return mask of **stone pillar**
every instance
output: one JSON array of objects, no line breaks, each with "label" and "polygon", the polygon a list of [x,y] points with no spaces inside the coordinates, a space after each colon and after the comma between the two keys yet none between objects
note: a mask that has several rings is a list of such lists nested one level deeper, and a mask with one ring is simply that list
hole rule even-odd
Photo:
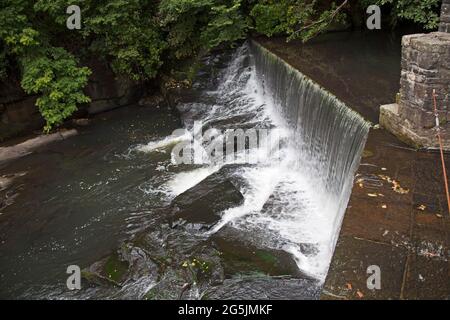
[{"label": "stone pillar", "polygon": [[440,20],[439,31],[442,32],[446,32],[450,33],[450,0],[443,0],[442,3]]},{"label": "stone pillar", "polygon": [[397,104],[382,106],[380,110],[380,124],[405,142],[419,148],[438,148],[438,143],[436,138],[434,108],[432,94],[434,88],[436,92],[440,123],[443,130],[442,134],[446,149],[450,150],[450,128],[448,124],[450,120],[450,33],[437,32],[426,34],[416,34],[404,36],[402,40],[402,55],[400,89],[399,97]]}]

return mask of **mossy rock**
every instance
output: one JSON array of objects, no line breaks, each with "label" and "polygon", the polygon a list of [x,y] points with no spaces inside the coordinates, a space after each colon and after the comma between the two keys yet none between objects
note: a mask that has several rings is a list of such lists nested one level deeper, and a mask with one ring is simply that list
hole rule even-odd
[{"label": "mossy rock", "polygon": [[118,256],[116,252],[109,257],[104,266],[104,272],[106,277],[118,283],[122,281],[128,270],[128,263],[124,261],[121,261]]},{"label": "mossy rock", "polygon": [[299,270],[291,254],[284,251],[267,248],[258,247],[253,244],[244,242],[240,239],[236,240],[229,237],[230,233],[226,232],[214,235],[213,240],[221,253],[220,257],[223,265],[226,277],[228,277],[239,274],[247,274],[256,273],[274,276],[286,275],[299,276],[304,276]]}]

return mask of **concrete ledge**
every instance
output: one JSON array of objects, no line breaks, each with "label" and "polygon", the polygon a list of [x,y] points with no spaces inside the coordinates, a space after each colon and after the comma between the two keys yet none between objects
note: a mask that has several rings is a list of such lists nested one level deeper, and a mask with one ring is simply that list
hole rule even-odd
[{"label": "concrete ledge", "polygon": [[[400,108],[398,104],[394,103],[395,104],[382,105],[380,108],[380,116],[379,121],[380,125],[396,136],[401,141],[418,149],[438,149],[439,147],[438,141],[436,135],[436,130],[433,128],[428,129],[424,128],[413,128],[411,123],[407,119],[403,119],[400,114]],[[448,132],[442,130],[443,140],[443,146],[445,150],[450,150],[450,139]]]},{"label": "concrete ledge", "polygon": [[[340,236],[324,288],[322,293],[321,300],[374,299],[401,299],[402,280],[407,256],[407,250],[401,246],[397,247],[392,245],[365,239],[360,239],[350,236]],[[378,265],[382,267],[382,290],[367,290],[367,267],[374,264]],[[364,295],[359,298],[357,292],[361,293]]]},{"label": "concrete ledge", "polygon": [[29,154],[33,151],[39,147],[46,145],[53,142],[63,140],[78,134],[78,132],[75,128],[70,130],[66,130],[51,134],[47,135],[41,135],[37,137],[28,140],[19,144],[13,146],[0,148],[0,163],[12,160]]}]

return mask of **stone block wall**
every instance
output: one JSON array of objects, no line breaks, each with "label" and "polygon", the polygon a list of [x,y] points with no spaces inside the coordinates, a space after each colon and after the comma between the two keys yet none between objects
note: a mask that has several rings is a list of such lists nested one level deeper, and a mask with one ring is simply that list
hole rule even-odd
[{"label": "stone block wall", "polygon": [[443,123],[450,119],[449,111],[450,107],[450,34],[437,32],[428,34],[416,34],[404,36],[402,40],[402,55],[400,88],[400,113],[401,117],[409,121],[415,126],[426,129],[434,127],[435,123],[433,99],[432,92],[436,90],[438,110]]},{"label": "stone block wall", "polygon": [[450,33],[437,32],[426,34],[416,34],[404,36],[402,40],[402,53],[400,91],[400,98],[396,107],[390,106],[382,107],[380,114],[380,123],[402,140],[417,147],[434,148],[438,147],[436,136],[433,97],[433,89],[436,90],[438,111],[446,149],[450,149]]},{"label": "stone block wall", "polygon": [[441,13],[439,29],[440,32],[450,32],[450,0],[443,0],[442,2]]}]

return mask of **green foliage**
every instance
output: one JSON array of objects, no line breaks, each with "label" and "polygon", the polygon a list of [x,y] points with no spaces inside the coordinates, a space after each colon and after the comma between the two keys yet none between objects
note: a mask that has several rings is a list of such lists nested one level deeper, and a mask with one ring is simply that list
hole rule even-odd
[{"label": "green foliage", "polygon": [[245,38],[248,27],[248,20],[242,15],[240,9],[242,0],[233,0],[229,5],[223,4],[211,7],[210,20],[206,27],[203,31],[201,35],[202,42],[210,49],[218,46],[224,43],[228,43]]},{"label": "green foliage", "polygon": [[192,56],[198,53],[202,47],[201,38],[201,30],[208,22],[208,14],[214,0],[161,0],[158,13],[160,26],[165,31],[168,44],[170,49],[169,52],[170,56],[179,59],[184,59]]},{"label": "green foliage", "polygon": [[8,74],[8,70],[7,72],[8,66],[7,53],[5,48],[3,47],[1,48],[0,49],[0,81],[6,79]]},{"label": "green foliage", "polygon": [[393,25],[397,24],[398,20],[408,20],[418,24],[429,30],[436,29],[439,23],[439,11],[441,0],[360,0],[362,6],[366,7],[372,4],[383,6],[387,5],[392,9],[391,18]]},{"label": "green foliage", "polygon": [[255,27],[256,31],[267,36],[271,36],[284,33],[287,31],[288,26],[287,21],[289,6],[286,0],[278,3],[264,3],[266,2],[257,3],[250,12],[250,16],[255,20]]},{"label": "green foliage", "polygon": [[7,57],[15,57],[21,67],[22,79],[21,84],[26,93],[33,94],[39,94],[36,104],[47,123],[43,130],[47,132],[53,127],[59,124],[76,110],[78,104],[89,102],[89,98],[82,91],[87,83],[90,72],[88,68],[78,68],[76,58],[63,48],[53,46],[49,41],[49,30],[34,22],[36,18],[32,1],[18,0],[20,1],[5,1],[0,10],[0,34],[1,44],[5,49],[2,53],[2,61],[7,61]]},{"label": "green foliage", "polygon": [[43,131],[48,132],[53,127],[60,124],[65,119],[71,115],[77,109],[77,105],[90,102],[90,99],[81,91],[87,83],[91,71],[85,67],[81,68],[77,67],[76,60],[72,55],[62,48],[53,48],[41,50],[35,55],[25,57],[21,60],[23,67],[23,76],[21,84],[25,91],[30,94],[41,94],[36,103],[46,121],[46,125]]},{"label": "green foliage", "polygon": [[256,31],[265,35],[270,36],[282,34],[288,36],[288,40],[299,38],[305,41],[324,31],[332,21],[342,21],[344,17],[337,8],[336,4],[332,1],[331,5],[326,5],[316,0],[311,1],[307,0],[283,0],[279,1],[269,0],[261,0],[251,9],[250,16],[254,18]]},{"label": "green foliage", "polygon": [[49,15],[52,23],[60,28],[62,32],[68,33],[65,27],[67,16],[64,11],[71,3],[80,5],[82,20],[82,30],[70,32],[78,37],[72,41],[78,41],[85,51],[92,55],[103,58],[109,62],[117,74],[126,75],[135,80],[147,80],[155,77],[162,63],[161,56],[167,45],[163,39],[155,18],[156,6],[155,1],[145,0],[111,0],[105,3],[94,0],[86,0],[82,2],[71,0],[38,0],[34,6],[34,10]]},{"label": "green foliage", "polygon": [[[342,2],[339,6],[334,2],[332,2],[330,7],[326,10],[321,11],[315,10],[312,6],[308,14],[305,18],[308,20],[314,17],[312,22],[308,22],[301,27],[296,30],[289,35],[288,40],[297,38],[301,38],[305,42],[318,35],[326,31],[331,23],[345,24],[346,19],[346,15],[341,11],[344,7],[346,3]],[[316,12],[320,12],[321,13],[317,16]]]},{"label": "green foliage", "polygon": [[[47,122],[45,129],[47,131],[61,123],[75,111],[79,105],[90,101],[83,91],[91,71],[81,66],[79,61],[90,61],[93,57],[106,61],[116,73],[138,81],[153,79],[163,70],[175,74],[202,54],[218,47],[231,44],[246,37],[250,29],[268,36],[281,35],[305,41],[328,29],[331,22],[342,22],[345,18],[345,10],[357,1],[343,0],[224,0],[111,0],[104,2],[93,0],[1,0],[0,5],[0,80],[5,81],[13,73],[21,76],[23,89],[28,93],[38,95],[37,106]],[[439,0],[358,0],[358,4],[365,7],[371,4],[377,4],[391,8],[392,20],[394,24],[400,19],[412,21],[429,29],[435,29],[438,23]],[[66,8],[73,3],[81,7],[82,30],[66,30]],[[192,71],[180,73],[191,75]]]},{"label": "green foliage", "polygon": [[161,28],[167,32],[167,40],[170,51],[176,59],[184,59],[226,43],[232,43],[232,42],[246,37],[248,26],[248,20],[244,15],[241,9],[242,0],[161,0],[159,7],[159,19]]},{"label": "green foliage", "polygon": [[166,47],[166,44],[158,27],[154,18],[155,11],[155,7],[152,1],[134,0],[112,0],[105,4],[97,5],[93,3],[90,11],[85,14],[83,33],[86,38],[91,37],[94,39],[90,46],[92,52],[97,53],[111,61],[112,67],[116,73],[130,76],[133,80],[144,80],[154,78],[162,64],[161,56]]}]

